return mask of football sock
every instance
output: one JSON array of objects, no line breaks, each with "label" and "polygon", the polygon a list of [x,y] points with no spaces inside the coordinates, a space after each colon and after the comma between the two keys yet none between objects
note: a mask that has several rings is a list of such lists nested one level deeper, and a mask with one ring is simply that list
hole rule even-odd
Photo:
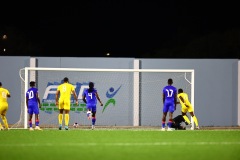
[{"label": "football sock", "polygon": [[193,116],[193,120],[194,120],[196,126],[198,126],[198,121],[196,116]]},{"label": "football sock", "polygon": [[190,124],[190,122],[189,118],[185,115],[183,117],[185,121],[189,124]]},{"label": "football sock", "polygon": [[59,125],[62,125],[63,115],[64,114],[59,114],[58,118],[59,122]]},{"label": "football sock", "polygon": [[8,122],[6,116],[1,116],[1,117],[6,129],[10,128],[8,126]]},{"label": "football sock", "polygon": [[29,126],[31,129],[32,125],[32,121],[29,121]]},{"label": "football sock", "polygon": [[169,119],[168,126],[170,129],[172,126],[172,121],[173,120]]},{"label": "football sock", "polygon": [[35,123],[36,126],[39,126],[39,120],[36,120]]},{"label": "football sock", "polygon": [[96,117],[92,117],[92,125],[95,125],[96,119]]},{"label": "football sock", "polygon": [[0,124],[0,129],[3,128],[1,122]]},{"label": "football sock", "polygon": [[162,128],[165,128],[165,121],[162,121]]},{"label": "football sock", "polygon": [[65,126],[68,126],[69,122],[69,114],[65,114]]}]

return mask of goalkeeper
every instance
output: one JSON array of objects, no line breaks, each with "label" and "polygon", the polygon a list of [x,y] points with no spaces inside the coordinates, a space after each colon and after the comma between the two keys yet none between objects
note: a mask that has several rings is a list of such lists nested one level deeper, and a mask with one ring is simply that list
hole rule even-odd
[{"label": "goalkeeper", "polygon": [[189,125],[188,124],[184,119],[182,115],[179,115],[174,118],[173,119],[172,128],[175,128],[175,130],[186,130],[186,127],[181,124],[185,123],[185,125]]}]

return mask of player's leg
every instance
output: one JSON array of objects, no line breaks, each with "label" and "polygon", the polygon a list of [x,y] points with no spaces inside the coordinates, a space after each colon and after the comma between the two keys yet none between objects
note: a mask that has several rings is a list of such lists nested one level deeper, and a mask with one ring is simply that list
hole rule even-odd
[{"label": "player's leg", "polygon": [[193,112],[189,112],[193,119],[197,129],[199,129],[198,119],[197,118]]},{"label": "player's leg", "polygon": [[6,116],[6,114],[2,114],[1,117],[4,124],[6,130],[7,129],[8,130],[9,129],[8,122]]},{"label": "player's leg", "polygon": [[191,123],[185,112],[182,112],[182,115],[185,121],[189,124]]},{"label": "player's leg", "polygon": [[169,105],[169,114],[168,127],[168,131],[173,130],[172,128],[173,118],[173,112],[175,111],[175,107],[174,103],[173,103]]},{"label": "player's leg", "polygon": [[162,120],[162,131],[165,131],[166,129],[165,130],[166,126],[166,118],[168,111],[169,108],[168,107],[165,103],[163,106],[163,110],[161,111],[163,111]]},{"label": "player's leg", "polygon": [[87,118],[90,120],[92,117],[92,107],[88,105],[86,106],[87,108]]},{"label": "player's leg", "polygon": [[42,130],[39,126],[39,114],[35,114],[35,130]]},{"label": "player's leg", "polygon": [[173,131],[175,129],[173,128],[172,127],[172,122],[173,124],[172,118],[173,120],[172,116],[173,118],[173,112],[169,112],[169,116],[168,127],[167,131]]},{"label": "player's leg", "polygon": [[[0,106],[0,116],[2,114],[3,110],[2,106]],[[0,130],[3,130],[4,129],[0,121]]]},{"label": "player's leg", "polygon": [[191,124],[190,120],[189,119],[186,114],[188,112],[188,108],[186,106],[182,106],[182,110],[181,108],[182,115],[185,121],[189,124]]},{"label": "player's leg", "polygon": [[59,130],[63,129],[62,128],[63,116],[64,107],[64,103],[63,100],[60,99],[59,102],[59,107],[58,105],[59,111],[58,119],[59,123]]},{"label": "player's leg", "polygon": [[69,111],[70,113],[70,108],[71,102],[70,104],[70,99],[66,99],[65,101],[64,99],[64,118],[65,126],[65,130],[66,130],[70,129],[68,127],[70,118]]},{"label": "player's leg", "polygon": [[94,129],[96,121],[96,106],[93,106],[92,109],[92,129]]},{"label": "player's leg", "polygon": [[70,99],[68,99],[64,101],[64,114],[65,126],[65,130],[66,130],[70,129],[68,127],[70,118],[69,111],[70,113],[70,108],[71,104]]},{"label": "player's leg", "polygon": [[3,127],[0,121],[0,130],[3,130]]},{"label": "player's leg", "polygon": [[166,120],[167,112],[163,112],[162,121],[162,130],[165,131],[166,124]]},{"label": "player's leg", "polygon": [[32,115],[30,111],[29,113],[29,117],[28,122],[29,126],[29,130],[32,131],[34,130],[32,126],[32,119],[33,113]]},{"label": "player's leg", "polygon": [[63,114],[63,109],[59,109],[58,122],[59,120],[59,130],[63,129],[62,128]]},{"label": "player's leg", "polygon": [[32,109],[33,106],[32,105],[28,105],[28,120],[29,130],[32,131],[34,130],[32,126],[32,121],[33,111],[33,107]]},{"label": "player's leg", "polygon": [[38,105],[36,105],[32,108],[34,108],[33,113],[34,115],[35,113],[35,130],[42,130],[39,126],[39,110]]},{"label": "player's leg", "polygon": [[9,130],[7,129],[9,129],[8,122],[6,116],[7,111],[8,109],[8,105],[4,105],[6,106],[2,106],[1,109],[1,116],[3,123],[5,127],[5,129]]},{"label": "player's leg", "polygon": [[39,118],[39,114],[37,113],[35,113],[35,125],[36,127],[39,126],[40,121]]},{"label": "player's leg", "polygon": [[65,121],[65,130],[68,130],[69,120],[70,119],[69,112],[71,110],[64,110],[65,114],[64,112],[65,117],[64,115]]},{"label": "player's leg", "polygon": [[193,108],[191,104],[189,104],[188,111],[192,117],[196,126],[197,129],[199,129],[198,119],[197,118],[194,113]]}]

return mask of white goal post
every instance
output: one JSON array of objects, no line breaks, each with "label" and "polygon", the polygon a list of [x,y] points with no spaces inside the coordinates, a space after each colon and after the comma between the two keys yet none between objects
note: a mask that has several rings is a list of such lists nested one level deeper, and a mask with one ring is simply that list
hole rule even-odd
[{"label": "white goal post", "polygon": [[[183,88],[189,95],[189,99],[194,107],[194,69],[107,69],[85,68],[55,68],[33,67],[27,67],[20,69],[19,73],[22,83],[21,113],[19,122],[13,125],[13,127],[20,128],[28,128],[28,114],[27,114],[25,94],[29,87],[29,83],[33,73],[34,75],[42,104],[42,109],[40,113],[40,126],[43,125],[47,128],[50,127],[57,127],[58,124],[57,119],[57,107],[53,105],[55,103],[53,98],[56,91],[56,88],[64,77],[68,77],[70,81],[76,88],[78,94],[78,98],[81,102],[81,95],[84,89],[88,87],[88,82],[93,81],[98,91],[101,98],[104,103],[104,107],[98,106],[96,125],[97,124],[104,126],[161,126],[162,106],[162,89],[167,83],[167,78],[172,78],[175,86],[178,88]],[[86,120],[85,113],[84,104],[80,103],[78,107],[72,104],[70,119],[70,123],[77,122],[83,126],[91,124]],[[177,108],[175,116],[180,113],[180,104]],[[190,122],[194,125],[192,117]]]}]

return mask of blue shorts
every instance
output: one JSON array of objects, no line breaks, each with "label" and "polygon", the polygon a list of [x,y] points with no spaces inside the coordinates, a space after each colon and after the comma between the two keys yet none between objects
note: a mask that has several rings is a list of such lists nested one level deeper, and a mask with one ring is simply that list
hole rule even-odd
[{"label": "blue shorts", "polygon": [[164,113],[169,112],[173,113],[175,110],[175,106],[174,102],[166,102],[163,106],[163,111]]},{"label": "blue shorts", "polygon": [[32,105],[32,104],[28,106],[28,113],[31,114],[39,114],[39,109],[38,104],[36,105]]},{"label": "blue shorts", "polygon": [[89,110],[91,110],[91,112],[96,112],[97,108],[96,105],[88,105],[85,107]]}]

